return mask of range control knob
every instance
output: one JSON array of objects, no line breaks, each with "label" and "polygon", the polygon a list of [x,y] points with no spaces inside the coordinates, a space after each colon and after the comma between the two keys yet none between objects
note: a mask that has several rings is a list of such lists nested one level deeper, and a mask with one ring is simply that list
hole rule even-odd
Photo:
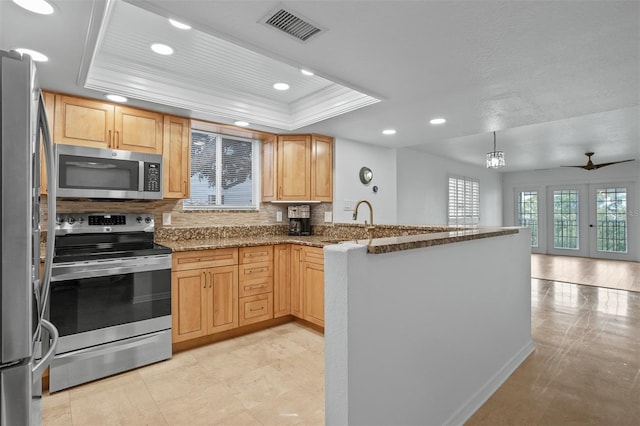
[{"label": "range control knob", "polygon": [[65,219],[59,216],[57,216],[56,219],[56,223],[57,225],[61,225],[64,220]]},{"label": "range control knob", "polygon": [[82,216],[77,219],[78,223],[82,224],[84,222],[84,218]]},{"label": "range control knob", "polygon": [[68,223],[71,224],[75,223],[75,218],[71,217],[68,217],[67,220]]},{"label": "range control knob", "polygon": [[136,222],[139,223],[141,223],[143,219],[141,219],[143,218],[139,216],[136,218]]},{"label": "range control knob", "polygon": [[151,217],[145,217],[145,223],[149,224],[149,223],[153,222],[152,221]]}]

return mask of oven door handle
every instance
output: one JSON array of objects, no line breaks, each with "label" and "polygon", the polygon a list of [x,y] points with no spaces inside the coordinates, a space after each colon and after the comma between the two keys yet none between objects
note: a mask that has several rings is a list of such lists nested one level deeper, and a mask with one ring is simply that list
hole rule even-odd
[{"label": "oven door handle", "polygon": [[152,271],[171,269],[171,254],[163,255],[148,257],[136,257],[80,262],[59,263],[53,265],[51,281],[56,282],[66,281],[76,279],[82,279],[106,276]]}]

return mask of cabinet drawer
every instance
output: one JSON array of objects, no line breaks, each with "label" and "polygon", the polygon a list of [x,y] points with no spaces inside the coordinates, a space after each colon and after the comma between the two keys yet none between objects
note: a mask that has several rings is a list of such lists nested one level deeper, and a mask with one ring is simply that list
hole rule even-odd
[{"label": "cabinet drawer", "polygon": [[266,277],[264,278],[248,279],[240,282],[239,291],[239,297],[251,296],[264,293],[268,293],[273,291],[273,277]]},{"label": "cabinet drawer", "polygon": [[228,249],[200,250],[194,251],[174,253],[172,257],[173,261],[173,270],[186,270],[200,268],[204,268],[224,266],[229,266],[238,264],[238,248],[230,248]]},{"label": "cabinet drawer", "polygon": [[268,277],[273,276],[273,266],[271,262],[261,262],[257,263],[245,264],[239,266],[240,281],[249,279],[264,278]]},{"label": "cabinet drawer", "polygon": [[240,264],[272,261],[273,257],[273,246],[257,246],[255,247],[244,247],[239,249]]},{"label": "cabinet drawer", "polygon": [[240,298],[240,318],[239,322],[240,326],[255,323],[273,318],[273,297],[272,293],[258,295]]},{"label": "cabinet drawer", "polygon": [[303,262],[307,262],[319,264],[324,265],[324,256],[322,248],[312,247],[303,247],[302,252],[302,258]]}]

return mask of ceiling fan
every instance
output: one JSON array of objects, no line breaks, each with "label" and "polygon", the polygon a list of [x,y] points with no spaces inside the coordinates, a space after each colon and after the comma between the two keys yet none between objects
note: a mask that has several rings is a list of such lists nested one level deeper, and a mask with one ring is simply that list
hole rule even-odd
[{"label": "ceiling fan", "polygon": [[588,152],[584,154],[588,157],[588,161],[586,165],[574,166],[561,166],[564,167],[570,167],[581,168],[585,170],[595,170],[604,167],[612,165],[631,161],[635,161],[635,159],[630,159],[605,163],[598,164],[594,164],[591,158],[594,154],[594,152]]}]

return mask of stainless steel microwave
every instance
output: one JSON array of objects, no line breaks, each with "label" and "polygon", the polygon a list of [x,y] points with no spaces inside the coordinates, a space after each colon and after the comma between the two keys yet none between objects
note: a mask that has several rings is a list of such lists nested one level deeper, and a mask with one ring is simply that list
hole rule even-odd
[{"label": "stainless steel microwave", "polygon": [[61,144],[54,144],[55,155],[57,168],[57,184],[56,188],[58,197],[114,199],[162,199],[162,156],[157,154],[150,154],[118,150],[95,148]]}]

